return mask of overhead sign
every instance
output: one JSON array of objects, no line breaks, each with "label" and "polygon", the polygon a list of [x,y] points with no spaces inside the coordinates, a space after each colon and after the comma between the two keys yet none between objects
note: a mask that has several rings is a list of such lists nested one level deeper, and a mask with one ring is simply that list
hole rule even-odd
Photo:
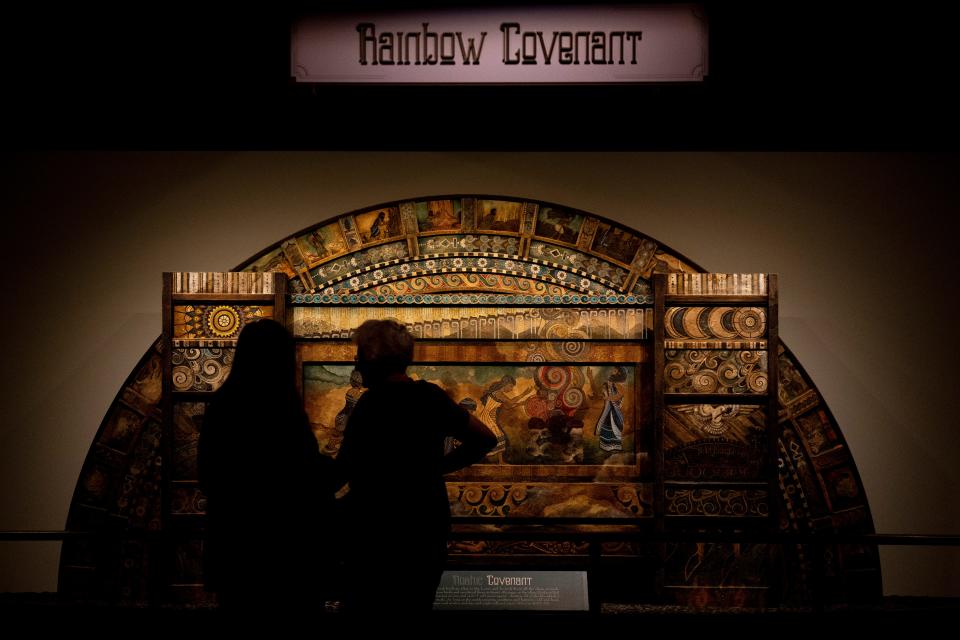
[{"label": "overhead sign", "polygon": [[700,5],[668,5],[653,7],[604,6],[452,9],[342,15],[302,18],[292,27],[291,74],[297,82],[314,83],[459,84],[696,82],[708,73],[707,26],[704,13]]}]

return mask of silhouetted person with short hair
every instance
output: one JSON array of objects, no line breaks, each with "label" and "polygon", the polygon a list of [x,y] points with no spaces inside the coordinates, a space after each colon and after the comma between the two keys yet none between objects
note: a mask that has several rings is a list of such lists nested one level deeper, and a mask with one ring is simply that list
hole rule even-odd
[{"label": "silhouetted person with short hair", "polygon": [[295,384],[295,350],[293,338],[281,324],[268,319],[247,325],[240,334],[230,375],[213,397],[201,428],[198,456],[199,481],[207,499],[206,537],[204,551],[205,586],[217,593],[222,607],[239,615],[255,615],[280,610],[295,613],[323,611],[330,571],[321,560],[331,547],[325,537],[333,504],[334,461],[320,454]]},{"label": "silhouetted person with short hair", "polygon": [[[337,461],[339,474],[338,484],[349,482],[345,513],[347,518],[347,611],[353,613],[387,612],[397,617],[429,614],[446,559],[446,544],[450,526],[450,509],[443,475],[477,462],[496,445],[496,437],[481,422],[455,403],[438,385],[408,377],[405,372],[413,357],[413,336],[398,322],[370,320],[356,330],[357,366],[369,391],[360,398],[349,419]],[[461,444],[445,454],[444,444],[448,437],[457,439]]]}]

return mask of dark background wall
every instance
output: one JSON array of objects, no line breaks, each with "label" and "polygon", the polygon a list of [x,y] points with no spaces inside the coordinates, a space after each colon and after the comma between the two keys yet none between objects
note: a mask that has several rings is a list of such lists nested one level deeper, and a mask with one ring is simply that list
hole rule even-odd
[{"label": "dark background wall", "polygon": [[[537,87],[297,88],[288,84],[287,9],[180,7],[7,9],[0,54],[6,122],[0,179],[5,273],[2,389],[5,410],[0,426],[0,529],[61,529],[84,454],[116,390],[159,331],[160,273],[165,270],[226,270],[289,233],[333,215],[388,200],[456,191],[526,196],[585,209],[637,228],[714,271],[777,271],[783,287],[781,334],[811,375],[839,420],[862,474],[879,532],[958,533],[960,518],[951,489],[957,485],[960,444],[955,413],[957,348],[951,340],[957,293],[953,272],[957,220],[957,102],[950,88],[957,64],[950,14],[933,2],[881,8],[869,4],[706,2],[711,28],[711,75],[699,86]],[[955,552],[885,549],[883,555],[886,593],[960,594],[960,559]],[[0,543],[0,590],[54,589],[58,545]]]}]

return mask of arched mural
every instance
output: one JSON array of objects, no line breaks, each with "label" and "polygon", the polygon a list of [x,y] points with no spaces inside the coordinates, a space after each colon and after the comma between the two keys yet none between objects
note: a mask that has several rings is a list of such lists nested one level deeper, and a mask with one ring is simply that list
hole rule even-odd
[{"label": "arched mural", "polygon": [[[335,456],[350,407],[364,391],[352,376],[351,332],[367,318],[396,318],[418,338],[413,375],[436,382],[498,434],[501,444],[483,463],[447,478],[454,517],[482,517],[503,525],[534,521],[569,528],[569,538],[561,541],[456,540],[451,555],[496,563],[520,562],[531,554],[561,559],[588,554],[576,526],[607,526],[620,531],[692,531],[873,532],[872,521],[860,478],[837,423],[791,352],[776,340],[776,285],[761,274],[712,274],[640,232],[593,214],[550,203],[499,196],[431,196],[387,203],[334,217],[275,244],[227,274],[172,273],[165,320],[169,335],[155,343],[131,374],[102,423],[81,472],[68,517],[67,530],[113,534],[67,541],[61,557],[60,591],[123,600],[202,599],[200,562],[203,497],[196,486],[195,450],[206,398],[229,373],[235,339],[244,324],[269,315],[284,319],[298,340],[300,387],[322,452]],[[621,563],[642,598],[697,604],[809,603],[815,594],[840,603],[879,594],[879,562],[875,548],[839,544],[812,558],[805,547],[752,544],[645,544],[632,540],[604,543],[603,554]],[[284,273],[287,296],[277,296],[270,273]],[[813,561],[825,563],[823,583],[812,583]]]}]

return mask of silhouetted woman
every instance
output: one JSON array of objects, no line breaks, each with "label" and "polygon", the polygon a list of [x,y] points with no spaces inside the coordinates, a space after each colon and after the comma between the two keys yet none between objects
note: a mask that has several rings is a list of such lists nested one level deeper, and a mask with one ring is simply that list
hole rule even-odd
[{"label": "silhouetted woman", "polygon": [[204,566],[207,588],[217,592],[222,607],[245,614],[282,608],[300,612],[307,608],[322,611],[328,572],[321,564],[322,553],[330,550],[323,536],[333,503],[333,461],[320,455],[295,385],[295,349],[293,339],[284,327],[273,320],[262,320],[246,326],[240,334],[230,376],[215,394],[204,418],[199,441],[198,466],[200,484],[207,497],[207,510]]},{"label": "silhouetted woman", "polygon": [[[355,613],[385,611],[397,617],[429,613],[445,562],[450,513],[444,475],[478,461],[497,444],[496,437],[478,419],[456,404],[439,386],[422,380],[414,381],[405,374],[413,355],[413,337],[399,322],[372,320],[364,323],[356,330],[357,366],[369,391],[361,396],[349,419],[337,460],[340,482],[350,482],[345,509],[348,533],[346,610]],[[445,453],[445,441],[450,436],[462,444]]]}]

